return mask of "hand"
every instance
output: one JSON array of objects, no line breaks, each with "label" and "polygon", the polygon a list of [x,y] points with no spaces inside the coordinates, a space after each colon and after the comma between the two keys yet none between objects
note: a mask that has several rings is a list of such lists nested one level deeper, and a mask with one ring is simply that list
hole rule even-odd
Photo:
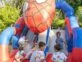
[{"label": "hand", "polygon": [[21,56],[18,58],[22,59],[25,57]]}]

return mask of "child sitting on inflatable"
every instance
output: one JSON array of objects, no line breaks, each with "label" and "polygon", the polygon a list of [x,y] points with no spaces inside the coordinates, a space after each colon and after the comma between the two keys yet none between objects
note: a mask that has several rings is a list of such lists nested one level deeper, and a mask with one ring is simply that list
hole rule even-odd
[{"label": "child sitting on inflatable", "polygon": [[25,55],[22,45],[19,46],[19,51],[16,53],[15,58],[13,62],[23,62],[23,60],[25,60],[26,53]]},{"label": "child sitting on inflatable", "polygon": [[66,62],[67,57],[66,56],[62,51],[61,53],[61,48],[59,44],[56,44],[54,47],[55,51],[56,51],[52,56],[52,61],[55,62]]}]

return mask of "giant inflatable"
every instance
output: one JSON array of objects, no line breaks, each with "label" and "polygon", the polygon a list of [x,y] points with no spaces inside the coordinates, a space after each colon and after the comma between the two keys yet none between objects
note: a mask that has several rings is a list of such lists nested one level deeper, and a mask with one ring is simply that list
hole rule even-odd
[{"label": "giant inflatable", "polygon": [[[53,19],[55,16],[55,9],[61,9],[65,15],[65,19],[66,17],[65,21],[66,35],[66,36],[68,48],[69,55],[68,56],[68,60],[66,61],[71,62],[82,62],[82,38],[81,33],[82,35],[82,30],[79,26],[78,21],[75,15],[74,16],[74,11],[72,7],[64,0],[56,0],[56,3],[55,0],[27,0],[28,6],[24,13],[22,17],[19,18],[13,27],[9,27],[2,32],[0,36],[0,62],[12,62],[8,52],[9,50],[9,44],[11,37],[13,40],[13,44],[14,42],[13,48],[18,48],[18,44],[17,43],[21,35],[21,34],[23,35],[25,35],[25,34],[28,30],[27,27],[33,32],[36,34],[40,33],[46,30],[50,27],[53,21]],[[45,53],[48,52],[48,48],[47,46]],[[48,37],[49,35],[47,35],[46,42],[48,41]],[[49,34],[49,30],[48,29],[48,34]],[[22,33],[24,32],[24,34],[23,34]]]}]

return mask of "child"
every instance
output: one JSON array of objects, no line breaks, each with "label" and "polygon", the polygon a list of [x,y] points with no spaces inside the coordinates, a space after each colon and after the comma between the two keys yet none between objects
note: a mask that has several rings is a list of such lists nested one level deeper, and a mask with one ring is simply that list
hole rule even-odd
[{"label": "child", "polygon": [[60,44],[60,45],[63,50],[63,44],[64,42],[62,38],[61,37],[61,32],[58,31],[56,34],[56,44]]},{"label": "child", "polygon": [[44,55],[45,43],[43,42],[39,42],[39,49],[38,50],[33,52],[31,58],[30,57],[30,62],[45,62],[45,55]]},{"label": "child", "polygon": [[15,60],[12,62],[22,62],[25,58],[25,53],[24,53],[22,45],[19,46],[19,51],[17,52],[15,56]]},{"label": "child", "polygon": [[55,62],[66,62],[67,57],[66,56],[62,51],[61,53],[61,48],[60,44],[56,44],[54,47],[55,51],[56,51],[52,56],[52,61]]}]

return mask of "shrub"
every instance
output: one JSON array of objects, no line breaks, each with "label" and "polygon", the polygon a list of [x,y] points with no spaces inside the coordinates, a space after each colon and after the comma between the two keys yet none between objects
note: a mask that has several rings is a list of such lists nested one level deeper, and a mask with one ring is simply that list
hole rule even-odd
[{"label": "shrub", "polygon": [[6,7],[0,8],[0,32],[12,24],[16,22],[16,21],[19,16],[19,11],[20,13],[19,9],[16,8],[9,5],[4,6]]},{"label": "shrub", "polygon": [[79,6],[77,12],[76,10],[76,15],[77,15],[80,26],[82,27],[82,6]]}]

